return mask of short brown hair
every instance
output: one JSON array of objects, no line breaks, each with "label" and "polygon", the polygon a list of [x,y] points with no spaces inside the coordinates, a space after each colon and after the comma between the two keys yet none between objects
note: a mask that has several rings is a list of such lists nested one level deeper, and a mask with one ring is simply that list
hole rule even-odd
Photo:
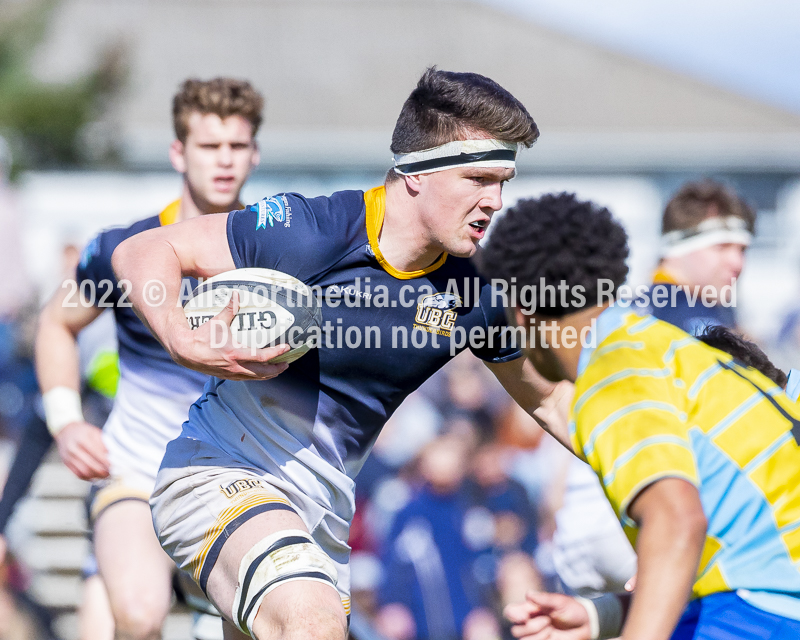
[{"label": "short brown hair", "polygon": [[203,114],[215,114],[222,118],[237,115],[243,117],[252,124],[253,136],[255,136],[262,121],[263,97],[247,81],[221,77],[203,81],[194,78],[185,80],[173,100],[173,126],[178,140],[185,143],[188,133],[188,120],[191,112],[199,112]]},{"label": "short brown hair", "polygon": [[491,79],[475,73],[461,73],[442,71],[430,66],[425,72],[403,106],[392,135],[391,149],[392,153],[408,153],[431,148],[460,139],[472,131],[484,132],[499,140],[531,146],[539,136],[539,131],[535,122],[523,105],[505,89]]},{"label": "short brown hair", "polygon": [[668,203],[665,209],[662,220],[662,234],[677,230],[691,229],[706,219],[712,217],[737,217],[744,220],[750,233],[755,233],[756,214],[750,206],[731,189],[723,184],[713,180],[706,179],[701,181],[695,181],[684,184]]}]

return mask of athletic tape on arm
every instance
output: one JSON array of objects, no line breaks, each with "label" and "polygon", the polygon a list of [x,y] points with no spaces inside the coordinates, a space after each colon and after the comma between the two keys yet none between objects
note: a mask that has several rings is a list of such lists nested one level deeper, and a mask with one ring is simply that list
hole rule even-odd
[{"label": "athletic tape on arm", "polygon": [[68,387],[61,386],[51,389],[42,395],[42,400],[47,426],[53,438],[67,425],[73,422],[79,422],[83,421],[81,398],[78,392]]}]

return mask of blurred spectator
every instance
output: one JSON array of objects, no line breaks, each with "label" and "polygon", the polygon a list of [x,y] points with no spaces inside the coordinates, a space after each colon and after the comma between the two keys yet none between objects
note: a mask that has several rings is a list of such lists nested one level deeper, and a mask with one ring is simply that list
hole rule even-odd
[{"label": "blurred spectator", "polygon": [[531,561],[536,553],[538,542],[538,518],[524,487],[509,476],[511,452],[492,439],[488,439],[477,448],[473,457],[470,478],[465,484],[470,506],[465,518],[466,529],[484,526],[491,529],[491,538],[485,552],[478,560],[478,565],[483,569],[478,579],[486,584],[490,594],[502,563],[507,554],[521,552]]},{"label": "blurred spectator", "polygon": [[508,396],[490,372],[481,361],[467,352],[454,359],[425,385],[420,390],[438,410],[444,419],[464,418],[483,428],[490,428],[498,412],[502,410],[508,400]]},{"label": "blurred spectator", "polygon": [[[53,442],[52,438],[41,415],[38,387],[30,377],[33,373],[32,352],[36,310],[32,308],[11,326],[9,350],[13,355],[0,370],[0,379],[11,377],[16,387],[24,390],[22,407],[16,416],[16,423],[10,423],[6,415],[3,423],[8,431],[9,424],[16,426],[18,444],[16,453],[0,498],[0,565],[6,548],[5,529],[16,506],[26,492],[33,476]],[[113,316],[107,312],[80,336],[79,343],[82,378],[86,383],[82,394],[85,415],[102,423],[109,413],[118,378],[116,338]],[[104,587],[95,570],[87,573],[80,614],[81,638],[110,638],[113,634],[113,628]],[[16,601],[22,602],[27,610],[32,611],[48,624],[49,613],[25,595],[23,583],[17,581]],[[62,256],[63,277],[70,277],[74,272],[79,256],[77,248],[72,245],[65,245]],[[9,387],[7,381],[0,385],[0,394]],[[0,405],[9,401],[0,395]]]},{"label": "blurred spectator", "polygon": [[383,634],[397,640],[408,637],[435,640],[450,640],[462,637],[465,621],[469,613],[483,604],[473,576],[473,567],[479,549],[491,543],[493,531],[478,523],[467,523],[469,498],[463,486],[470,452],[462,439],[452,435],[445,435],[429,443],[419,455],[418,472],[422,483],[409,503],[398,513],[389,535],[384,544],[383,557],[384,574],[391,577],[384,581],[379,593],[382,608],[378,615],[378,628]]},{"label": "blurred spectator", "polygon": [[25,426],[29,421],[37,419],[38,399],[38,390],[32,358],[33,349],[32,345],[33,329],[36,323],[36,308],[34,304],[30,304],[17,310],[15,316],[9,316],[0,321],[0,435],[16,441]]}]

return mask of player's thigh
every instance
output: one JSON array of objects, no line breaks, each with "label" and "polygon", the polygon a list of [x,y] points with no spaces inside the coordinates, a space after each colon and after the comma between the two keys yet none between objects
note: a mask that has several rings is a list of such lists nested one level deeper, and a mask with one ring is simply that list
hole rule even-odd
[{"label": "player's thigh", "polygon": [[112,608],[117,615],[120,609],[144,603],[152,615],[166,615],[170,604],[171,592],[171,579],[174,565],[161,548],[154,532],[149,505],[141,500],[124,500],[110,505],[99,514],[94,523],[94,548],[99,570],[107,589]]},{"label": "player's thigh", "polygon": [[242,629],[249,627],[259,637],[279,636],[288,628],[295,628],[303,621],[311,626],[310,633],[317,636],[315,624],[330,629],[342,628],[342,636],[347,624],[341,597],[335,588],[336,570],[333,563],[310,537],[301,518],[294,511],[274,511],[255,515],[239,526],[226,541],[210,574],[207,586],[209,597]]},{"label": "player's thigh", "polygon": [[239,578],[239,572],[243,558],[256,544],[266,537],[281,531],[296,530],[307,532],[307,528],[300,517],[293,511],[274,511],[255,515],[239,526],[224,543],[208,579],[207,592],[211,599],[225,612],[231,611]]},{"label": "player's thigh", "polygon": [[305,504],[305,512],[279,487],[280,481],[232,458],[220,450],[204,442],[179,438],[169,445],[150,501],[155,529],[161,544],[180,569],[189,573],[222,614],[242,631],[248,632],[259,613],[263,602],[269,595],[269,602],[279,602],[283,596],[298,592],[312,596],[332,618],[345,621],[344,602],[349,602],[349,577],[346,564],[346,543],[328,538],[324,532],[317,538],[309,535],[309,527],[319,522],[321,508],[315,504]]}]

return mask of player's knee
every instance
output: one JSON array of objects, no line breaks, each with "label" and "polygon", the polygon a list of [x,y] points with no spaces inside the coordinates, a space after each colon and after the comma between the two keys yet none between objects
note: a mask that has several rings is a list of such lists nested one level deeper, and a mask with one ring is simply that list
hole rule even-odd
[{"label": "player's knee", "polygon": [[336,593],[315,592],[312,587],[311,592],[296,589],[300,583],[294,583],[294,589],[280,594],[280,606],[262,606],[252,624],[253,636],[258,640],[270,639],[289,640],[344,640],[347,635],[347,618]]},{"label": "player's knee", "polygon": [[137,612],[129,612],[125,614],[115,618],[115,640],[158,640],[161,636],[161,625],[153,620],[137,614]]},{"label": "player's knee", "polygon": [[344,640],[347,635],[347,622],[343,608],[325,607],[314,606],[314,603],[310,602],[290,618],[283,620],[280,636],[282,640]]},{"label": "player's knee", "polygon": [[115,603],[113,609],[115,628],[115,640],[158,640],[161,636],[161,628],[168,612],[167,608],[161,603],[150,601],[139,594]]}]

